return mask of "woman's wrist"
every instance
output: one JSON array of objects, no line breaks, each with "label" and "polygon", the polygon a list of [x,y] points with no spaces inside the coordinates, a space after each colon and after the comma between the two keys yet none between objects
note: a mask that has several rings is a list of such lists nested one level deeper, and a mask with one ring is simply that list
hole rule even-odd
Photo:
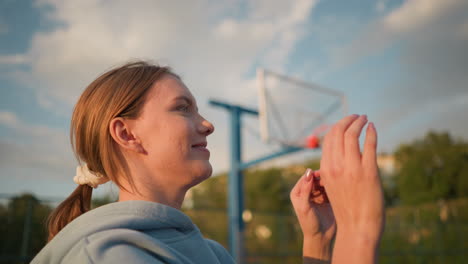
[{"label": "woman's wrist", "polygon": [[365,233],[367,232],[341,232],[343,233],[338,232],[335,242],[333,253],[333,257],[336,263],[356,263],[365,264],[376,263],[378,255],[378,251],[380,240],[380,235]]},{"label": "woman's wrist", "polygon": [[382,228],[380,227],[367,225],[363,227],[344,227],[339,231],[337,233],[337,239],[349,241],[354,241],[355,244],[363,245],[367,247],[378,247],[382,234]]},{"label": "woman's wrist", "polygon": [[[306,259],[326,261],[331,261],[331,240],[326,239],[322,236],[311,236],[309,237],[305,236],[303,243],[303,252],[304,264]],[[314,262],[309,262],[312,263]],[[322,262],[325,263],[327,262]]]}]

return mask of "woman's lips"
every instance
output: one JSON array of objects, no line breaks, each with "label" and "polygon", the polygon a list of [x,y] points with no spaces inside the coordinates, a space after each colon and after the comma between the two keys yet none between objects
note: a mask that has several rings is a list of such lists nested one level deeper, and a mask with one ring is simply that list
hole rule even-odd
[{"label": "woman's lips", "polygon": [[192,148],[196,150],[202,152],[210,154],[208,153],[210,153],[208,149],[207,148],[207,142],[202,142],[194,145],[192,145]]},{"label": "woman's lips", "polygon": [[193,148],[200,151],[208,152],[209,154],[209,150],[204,146],[194,146]]}]

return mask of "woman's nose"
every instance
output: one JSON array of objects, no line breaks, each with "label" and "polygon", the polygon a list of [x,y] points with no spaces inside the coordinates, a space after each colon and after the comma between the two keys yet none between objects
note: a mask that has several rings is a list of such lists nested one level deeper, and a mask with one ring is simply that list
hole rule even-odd
[{"label": "woman's nose", "polygon": [[203,119],[203,120],[200,127],[200,131],[207,136],[213,133],[214,131],[214,125],[212,123],[205,119]]}]

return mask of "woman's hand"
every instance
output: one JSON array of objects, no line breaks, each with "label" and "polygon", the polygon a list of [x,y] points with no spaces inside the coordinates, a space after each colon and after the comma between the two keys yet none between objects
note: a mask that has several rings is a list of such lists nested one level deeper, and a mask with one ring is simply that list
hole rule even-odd
[{"label": "woman's hand", "polygon": [[334,215],[324,189],[319,183],[317,176],[312,170],[307,169],[306,173],[300,178],[290,193],[290,197],[302,231],[304,236],[303,253],[305,263],[309,260],[330,260],[331,257],[330,244],[336,232],[336,227]]},{"label": "woman's hand", "polygon": [[361,154],[359,144],[359,137],[364,126],[367,122],[367,116],[350,115],[344,118],[334,125],[325,137],[319,175],[327,192],[338,226],[338,231],[333,258],[334,263],[371,263],[375,261],[378,247],[384,224],[384,218],[383,193],[376,160],[377,132],[372,122],[367,127],[363,153]]}]

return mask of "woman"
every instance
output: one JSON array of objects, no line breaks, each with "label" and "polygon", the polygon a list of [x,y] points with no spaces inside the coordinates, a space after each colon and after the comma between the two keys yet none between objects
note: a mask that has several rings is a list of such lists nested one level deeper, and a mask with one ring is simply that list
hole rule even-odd
[{"label": "woman", "polygon": [[[77,174],[74,179],[79,186],[51,215],[49,221],[49,242],[31,263],[234,263],[233,259],[221,245],[214,241],[203,238],[199,230],[180,209],[186,192],[193,186],[208,178],[212,172],[206,138],[214,131],[213,125],[199,114],[196,100],[177,75],[168,68],[156,66],[143,62],[133,62],[111,70],[98,78],[86,88],[75,107],[71,124],[71,137],[74,150],[82,165],[77,168]],[[365,174],[377,179],[372,173],[355,174],[375,170],[372,166],[367,167],[354,164],[335,167],[333,162],[346,163],[339,154],[347,152],[338,145],[342,131],[336,128],[332,136],[326,136],[321,172],[308,171],[298,182],[291,193],[291,198],[304,234],[304,261],[330,260],[329,246],[336,229],[330,204],[320,202],[325,198],[324,187],[328,192],[340,230],[335,244],[334,261],[339,259],[339,254],[354,254],[342,244],[362,237],[366,243],[375,243],[357,224],[367,223],[382,216],[376,203],[377,213],[372,210],[350,211],[349,199],[370,198],[371,194],[363,194],[359,192],[379,187],[362,184],[350,191],[342,188],[355,178],[341,179],[338,174],[360,176]],[[111,180],[120,188],[119,201],[90,211],[92,188]],[[341,128],[354,127],[353,131],[364,125],[362,118],[349,117],[341,121]],[[375,135],[375,130],[368,130],[368,135]],[[368,164],[373,163],[375,157],[369,157]],[[376,225],[368,230],[382,229]],[[322,180],[310,180],[320,176]],[[312,192],[313,198],[308,200]]]}]

